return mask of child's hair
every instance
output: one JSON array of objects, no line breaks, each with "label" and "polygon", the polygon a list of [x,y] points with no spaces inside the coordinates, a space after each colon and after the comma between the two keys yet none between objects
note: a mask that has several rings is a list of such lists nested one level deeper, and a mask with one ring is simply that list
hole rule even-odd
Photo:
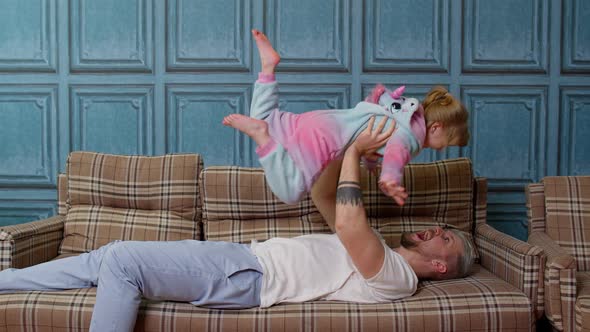
[{"label": "child's hair", "polygon": [[468,112],[462,103],[448,92],[443,86],[434,86],[426,96],[422,103],[427,127],[436,122],[440,122],[445,129],[449,140],[449,145],[463,146],[467,145],[470,135],[468,129]]}]

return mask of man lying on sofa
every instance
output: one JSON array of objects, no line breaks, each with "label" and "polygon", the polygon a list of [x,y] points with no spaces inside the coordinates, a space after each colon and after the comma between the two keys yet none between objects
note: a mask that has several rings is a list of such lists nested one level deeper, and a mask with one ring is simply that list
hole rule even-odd
[{"label": "man lying on sofa", "polygon": [[369,303],[387,302],[413,295],[419,278],[438,279],[462,277],[469,271],[473,256],[472,244],[460,232],[438,228],[403,235],[401,247],[391,249],[368,224],[363,204],[359,180],[359,162],[361,155],[369,153],[385,143],[391,132],[382,132],[382,124],[373,130],[370,125],[347,150],[344,157],[337,191],[335,224],[336,234],[313,234],[290,239],[276,238],[249,245],[235,243],[188,240],[172,242],[120,241],[111,243],[91,252],[22,269],[8,269],[0,272],[0,293],[22,290],[54,290],[84,288],[98,286],[90,331],[132,331],[142,296],[154,300],[186,301],[201,306],[216,308],[233,308],[266,307],[283,302],[299,302],[322,299]]}]

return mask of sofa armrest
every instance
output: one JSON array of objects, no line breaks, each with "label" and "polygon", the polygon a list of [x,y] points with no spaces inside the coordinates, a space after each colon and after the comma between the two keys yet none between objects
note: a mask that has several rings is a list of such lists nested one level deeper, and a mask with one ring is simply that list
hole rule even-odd
[{"label": "sofa armrest", "polygon": [[573,331],[575,327],[574,315],[576,296],[576,262],[573,256],[561,247],[551,238],[545,232],[532,232],[529,236],[528,242],[543,249],[546,255],[546,259],[544,275],[544,311],[547,317],[555,328],[560,331]]},{"label": "sofa armrest", "polygon": [[543,313],[543,303],[539,296],[542,292],[543,284],[543,268],[545,261],[545,255],[542,249],[533,245],[519,240],[497,230],[486,224],[481,224],[476,229],[475,242],[479,252],[481,265],[498,277],[521,290],[530,299],[537,318],[541,317]]},{"label": "sofa armrest", "polygon": [[64,224],[65,216],[59,215],[50,218],[21,224],[2,227],[0,230],[0,270],[11,268],[22,268],[34,265],[51,260],[57,256],[59,247],[63,237]]}]

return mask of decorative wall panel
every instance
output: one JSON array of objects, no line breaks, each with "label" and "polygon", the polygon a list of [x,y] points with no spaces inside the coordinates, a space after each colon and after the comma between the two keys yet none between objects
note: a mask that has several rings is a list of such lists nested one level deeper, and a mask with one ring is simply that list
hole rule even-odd
[{"label": "decorative wall panel", "polygon": [[561,96],[560,115],[561,131],[559,173],[562,175],[590,175],[590,150],[588,146],[590,139],[590,87],[581,88],[571,87],[561,89]]},{"label": "decorative wall panel", "polygon": [[0,86],[0,141],[2,145],[0,149],[0,186],[18,185],[27,186],[35,185],[39,186],[56,185],[55,174],[57,170],[56,117],[56,87],[48,86],[17,86]]},{"label": "decorative wall panel", "polygon": [[590,73],[590,23],[588,19],[590,16],[590,2],[585,0],[563,0],[563,18],[562,29],[563,35],[562,39],[563,47],[562,69],[566,72],[577,73]]},{"label": "decorative wall panel", "polygon": [[523,0],[519,1],[507,0],[497,0],[491,1],[481,0],[463,1],[464,38],[463,53],[463,70],[467,72],[484,72],[488,71],[501,72],[535,72],[546,73],[548,69],[547,55],[548,51],[548,0]]},{"label": "decorative wall panel", "polygon": [[222,125],[222,118],[233,113],[247,114],[246,111],[249,107],[250,97],[250,85],[189,85],[185,86],[168,86],[167,91],[167,106],[169,111],[167,120],[168,140],[167,144],[169,152],[193,152],[202,154],[206,165],[223,165],[252,164],[248,152],[252,143],[250,139],[236,130]]},{"label": "decorative wall panel", "polygon": [[152,125],[153,119],[152,92],[151,87],[105,86],[74,86],[71,90],[71,109],[73,150],[87,150],[119,154],[153,154],[153,135]]},{"label": "decorative wall panel", "polygon": [[364,57],[363,68],[367,71],[418,71],[447,72],[449,67],[449,0],[411,0],[397,1],[371,0],[365,1],[364,20],[365,25],[364,46]]},{"label": "decorative wall panel", "polygon": [[296,1],[286,0],[278,0],[272,1],[266,0],[265,30],[276,49],[282,57],[279,71],[303,71],[307,72],[314,71],[341,71],[346,72],[350,71],[350,50],[351,17],[350,12],[351,0],[300,0]]},{"label": "decorative wall panel", "polygon": [[51,0],[21,1],[2,1],[0,13],[0,65],[0,71],[27,72],[57,72],[56,22],[56,2]]},{"label": "decorative wall panel", "polygon": [[433,86],[442,85],[462,100],[469,112],[471,139],[467,147],[434,151],[426,148],[413,162],[425,162],[464,156],[472,159],[476,175],[489,178],[488,219],[491,225],[517,238],[526,239],[524,186],[545,176],[590,174],[590,133],[590,22],[590,1],[580,0],[363,0],[37,0],[2,0],[0,6],[0,165],[0,223],[23,222],[54,214],[57,173],[64,170],[69,151],[88,150],[118,154],[158,155],[189,152],[202,153],[206,166],[219,165],[259,166],[252,139],[220,123],[230,113],[249,114],[252,88],[262,66],[250,29],[264,30],[281,57],[276,76],[280,83],[279,106],[282,110],[298,113],[316,109],[354,107],[379,82],[389,87],[407,85],[405,95],[422,99]]},{"label": "decorative wall panel", "polygon": [[71,71],[92,71],[105,72],[136,71],[151,72],[153,65],[153,37],[152,0],[135,0],[131,1],[109,0],[94,1],[90,0],[71,0],[70,4],[71,40]]},{"label": "decorative wall panel", "polygon": [[489,188],[498,188],[519,190],[528,183],[533,182],[543,176],[544,166],[544,127],[546,123],[546,94],[544,88],[514,87],[464,87],[462,92],[467,108],[471,111],[470,128],[472,138],[469,146],[463,149],[465,156],[470,157],[476,170],[480,176],[488,178]]},{"label": "decorative wall panel", "polygon": [[167,4],[167,69],[171,71],[248,71],[250,67],[250,50],[251,4],[249,0],[188,1],[184,0],[169,0]]}]

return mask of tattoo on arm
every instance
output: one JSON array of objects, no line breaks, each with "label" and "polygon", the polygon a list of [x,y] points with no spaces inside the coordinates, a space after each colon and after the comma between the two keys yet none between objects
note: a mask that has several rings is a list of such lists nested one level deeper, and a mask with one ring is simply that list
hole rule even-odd
[{"label": "tattoo on arm", "polygon": [[336,196],[336,203],[341,205],[350,204],[356,206],[362,205],[362,191],[358,182],[348,181],[340,181],[338,185]]}]

